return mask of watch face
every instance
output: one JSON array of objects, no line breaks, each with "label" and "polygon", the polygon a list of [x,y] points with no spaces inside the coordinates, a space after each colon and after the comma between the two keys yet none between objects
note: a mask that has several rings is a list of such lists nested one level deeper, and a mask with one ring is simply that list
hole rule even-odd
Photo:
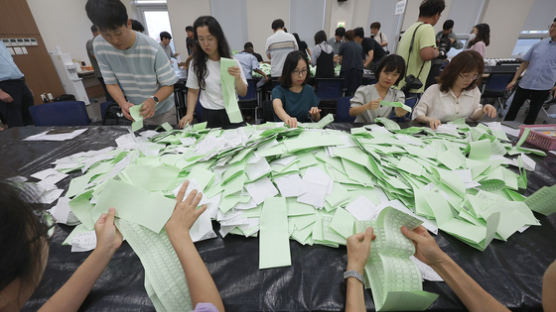
[{"label": "watch face", "polygon": [[159,99],[155,96],[153,96],[152,98],[157,104],[159,101]]}]

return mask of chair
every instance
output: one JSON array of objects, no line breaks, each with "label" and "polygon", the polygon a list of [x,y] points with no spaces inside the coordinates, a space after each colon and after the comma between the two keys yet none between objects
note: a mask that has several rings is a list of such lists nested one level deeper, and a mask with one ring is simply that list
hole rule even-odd
[{"label": "chair", "polygon": [[87,114],[85,103],[81,101],[68,101],[64,102],[60,102],[48,103],[29,107],[30,112],[34,123],[37,126],[77,126],[88,125],[90,124],[90,120]]},{"label": "chair", "polygon": [[484,99],[495,99],[493,106],[499,111],[504,110],[504,98],[506,98],[510,95],[506,92],[506,87],[509,82],[513,79],[514,73],[492,73],[487,79],[484,86],[481,98]]},{"label": "chair", "polygon": [[257,123],[257,114],[259,109],[257,92],[256,81],[252,79],[248,79],[248,88],[246,96],[239,96],[238,105],[243,115],[245,120],[249,120],[248,116],[252,116],[253,123]]},{"label": "chair", "polygon": [[319,99],[324,100],[336,100],[342,97],[342,86],[343,78],[317,78],[315,83],[316,87],[316,94]]},{"label": "chair", "polygon": [[355,117],[349,115],[350,103],[350,97],[343,97],[339,99],[338,98],[337,105],[335,118],[335,122],[347,122],[352,123],[355,121]]}]

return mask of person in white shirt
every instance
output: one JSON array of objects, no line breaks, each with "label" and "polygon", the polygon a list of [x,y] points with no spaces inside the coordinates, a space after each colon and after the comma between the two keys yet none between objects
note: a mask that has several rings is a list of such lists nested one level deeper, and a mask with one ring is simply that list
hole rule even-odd
[{"label": "person in white shirt", "polygon": [[462,52],[455,56],[442,72],[439,78],[439,83],[431,86],[425,91],[415,108],[413,112],[413,120],[427,124],[433,129],[438,128],[442,122],[447,122],[462,118],[473,121],[477,121],[485,115],[491,118],[495,118],[497,113],[495,108],[491,104],[481,105],[480,101],[481,94],[477,86],[484,70],[484,61],[480,54],[475,51],[470,50]]},{"label": "person in white shirt", "polygon": [[378,22],[374,22],[370,25],[371,37],[373,38],[379,43],[381,47],[383,47],[387,52],[388,48],[388,43],[386,35],[382,32],[380,30],[381,24]]},{"label": "person in white shirt", "polygon": [[288,54],[291,52],[299,49],[295,37],[291,34],[285,32],[284,29],[285,25],[283,19],[277,19],[272,22],[272,28],[275,33],[267,38],[265,46],[265,52],[271,63],[271,77],[280,77],[283,67],[284,62]]},{"label": "person in white shirt", "polygon": [[[223,95],[222,94],[220,61],[221,57],[231,58],[230,49],[221,27],[216,19],[211,16],[200,16],[193,24],[194,31],[195,47],[193,55],[193,60],[188,72],[188,77],[186,85],[188,89],[187,100],[187,108],[186,115],[179,121],[179,127],[183,128],[187,125],[193,123],[193,117],[198,97],[203,110],[203,116],[207,122],[207,126],[211,128],[216,127],[229,128],[239,126],[242,124],[232,124],[229,119],[225,110]],[[247,92],[247,83],[244,73],[239,63],[236,59],[237,66],[230,67],[227,72],[234,77],[235,83],[235,90],[238,95],[245,96]],[[201,94],[199,99],[199,91],[202,90]]]}]

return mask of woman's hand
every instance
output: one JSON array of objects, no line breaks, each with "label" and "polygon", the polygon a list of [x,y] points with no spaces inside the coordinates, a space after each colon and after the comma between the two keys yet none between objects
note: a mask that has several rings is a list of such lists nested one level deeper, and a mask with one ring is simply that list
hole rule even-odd
[{"label": "woman's hand", "polygon": [[285,121],[286,125],[290,128],[297,128],[297,119],[294,117],[288,117]]},{"label": "woman's hand", "polygon": [[122,235],[119,231],[114,224],[115,212],[116,212],[114,208],[110,208],[108,213],[103,213],[99,218],[95,224],[94,227],[97,240],[97,244],[96,249],[100,251],[107,252],[112,254],[121,246],[123,239]]},{"label": "woman's hand", "polygon": [[371,250],[371,241],[375,239],[376,237],[373,232],[373,228],[370,227],[366,229],[366,231],[361,233],[355,234],[347,238],[346,244],[347,246],[347,252],[348,262],[346,270],[353,270],[363,274],[363,271]]},{"label": "woman's hand", "polygon": [[494,118],[497,116],[497,112],[495,108],[491,105],[489,104],[485,104],[487,105],[484,105],[482,110],[484,114],[488,116],[490,118]]},{"label": "woman's hand", "polygon": [[228,68],[228,73],[233,76],[236,80],[241,79],[241,71],[239,67],[237,66],[233,66]]},{"label": "woman's hand", "polygon": [[380,105],[380,103],[383,99],[381,96],[380,98],[373,100],[368,103],[367,104],[367,109],[372,110],[376,110]]},{"label": "woman's hand", "polygon": [[206,209],[206,204],[197,209],[197,207],[202,198],[202,193],[192,190],[184,201],[183,199],[189,185],[189,181],[185,181],[178,193],[176,199],[176,205],[172,214],[166,225],[166,230],[170,238],[175,237],[183,237],[189,234],[189,230],[197,219]]}]

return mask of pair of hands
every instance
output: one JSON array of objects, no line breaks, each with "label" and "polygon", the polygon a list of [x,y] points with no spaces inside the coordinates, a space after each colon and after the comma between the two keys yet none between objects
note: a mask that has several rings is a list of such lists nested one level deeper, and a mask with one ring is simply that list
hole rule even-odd
[{"label": "pair of hands", "polygon": [[[365,105],[367,110],[375,110],[379,108],[380,106],[380,102],[384,100],[383,96],[369,102]],[[402,109],[403,108],[395,107],[394,110],[396,117],[402,117],[406,115],[407,113],[408,112]]]},{"label": "pair of hands", "polygon": [[[166,229],[169,236],[174,237],[184,237],[188,235],[191,227],[197,219],[206,209],[206,205],[203,205],[200,209],[196,209],[202,197],[202,193],[195,190],[191,191],[187,198],[183,200],[186,191],[189,185],[189,181],[185,181],[180,190],[176,198],[177,202],[171,217],[166,224]],[[96,250],[107,253],[111,256],[121,246],[123,239],[122,235],[115,226],[114,222],[116,211],[114,208],[110,208],[108,213],[103,213],[97,221],[94,226],[97,242]]]},{"label": "pair of hands", "polygon": [[[448,256],[441,250],[434,239],[422,225],[412,230],[410,230],[404,227],[401,228],[402,233],[409,239],[412,241],[415,246],[415,257],[433,268],[446,260]],[[347,270],[353,270],[363,274],[364,268],[370,255],[371,245],[371,241],[375,239],[372,227],[368,227],[365,232],[360,233],[350,236],[347,240],[347,251],[348,259]]]},{"label": "pair of hands", "polygon": [[[143,104],[140,111],[141,115],[146,119],[151,117],[154,116],[156,104],[152,98],[148,99],[141,104]],[[120,105],[123,114],[125,118],[129,120],[134,121],[130,114],[130,108],[136,104],[134,104],[126,101],[123,105]]]},{"label": "pair of hands", "polygon": [[[311,119],[314,120],[318,119],[319,115],[322,110],[317,107],[311,107],[311,108],[308,113]],[[297,118],[295,117],[287,117],[285,121],[286,125],[290,128],[297,128]]]}]

